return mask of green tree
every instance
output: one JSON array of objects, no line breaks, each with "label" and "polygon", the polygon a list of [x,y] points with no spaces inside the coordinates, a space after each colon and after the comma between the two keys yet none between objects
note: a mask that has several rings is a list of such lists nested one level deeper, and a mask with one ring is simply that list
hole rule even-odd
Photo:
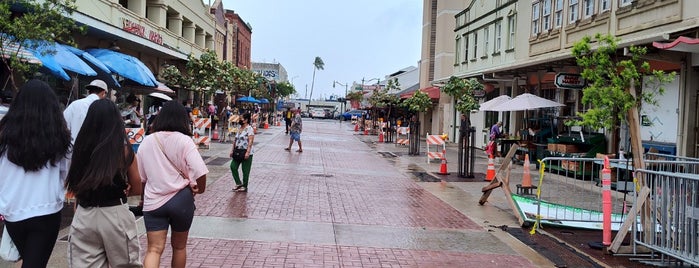
[{"label": "green tree", "polygon": [[400,84],[397,79],[388,80],[386,87],[377,89],[373,93],[369,98],[368,101],[372,106],[372,108],[387,108],[387,112],[386,117],[389,118],[391,117],[392,108],[400,102],[400,98],[394,94],[389,94],[390,91],[395,90],[400,88]]},{"label": "green tree", "polygon": [[325,65],[323,61],[320,57],[316,56],[313,63],[314,67],[312,79],[312,83],[311,90],[309,97],[309,104],[312,97],[312,93],[313,93],[316,70],[324,70],[324,65]]},{"label": "green tree", "polygon": [[277,85],[276,86],[276,97],[280,98],[284,98],[285,97],[290,96],[296,93],[296,91],[294,87],[290,82],[286,81],[275,84]]},{"label": "green tree", "polygon": [[[574,45],[572,52],[576,59],[579,66],[583,67],[582,76],[589,83],[583,90],[582,103],[590,108],[586,111],[578,114],[583,119],[568,122],[569,125],[578,125],[587,126],[593,129],[605,128],[613,133],[617,133],[621,121],[629,124],[634,164],[642,166],[642,154],[638,108],[643,103],[657,105],[656,96],[664,92],[663,85],[673,80],[675,76],[674,72],[667,74],[662,71],[651,69],[649,63],[641,58],[647,53],[647,48],[631,46],[629,50],[629,56],[622,56],[617,49],[618,39],[610,35],[597,34],[592,40],[588,35]],[[616,134],[612,143],[613,148],[617,148],[618,137]],[[646,91],[635,85],[645,83]],[[595,49],[591,46],[596,43]]]},{"label": "green tree", "polygon": [[470,117],[470,112],[479,108],[478,102],[474,96],[474,92],[477,91],[483,90],[483,86],[476,78],[471,78],[466,80],[453,76],[448,79],[446,85],[441,89],[447,94],[453,97],[456,102],[455,109],[460,112],[460,113]]},{"label": "green tree", "polygon": [[[20,53],[23,48],[35,49],[39,42],[26,42],[30,40],[47,41],[50,45],[57,41],[74,45],[72,34],[76,32],[84,33],[86,28],[82,26],[78,26],[70,16],[76,9],[75,0],[47,0],[41,1],[19,0],[0,1],[0,58],[3,68],[8,70],[10,74],[7,80],[3,81],[3,86],[9,82],[15,93],[18,88],[13,74],[17,74],[19,79],[26,80],[38,70],[39,66],[20,59]],[[8,46],[11,42],[17,46]]]},{"label": "green tree", "polygon": [[410,111],[416,113],[425,112],[432,106],[432,102],[427,93],[423,92],[420,90],[416,90],[414,94],[409,98],[403,101],[401,105],[406,108]]}]

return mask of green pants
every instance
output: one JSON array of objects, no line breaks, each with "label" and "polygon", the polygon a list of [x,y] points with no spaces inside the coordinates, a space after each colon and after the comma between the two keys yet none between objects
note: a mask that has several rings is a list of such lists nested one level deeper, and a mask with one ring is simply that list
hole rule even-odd
[{"label": "green pants", "polygon": [[[242,186],[247,188],[253,157],[253,155],[250,155],[248,159],[244,160],[241,162],[234,160],[231,161],[230,168],[236,185],[242,185]],[[238,170],[241,164],[242,164],[243,180],[241,184],[240,176],[238,172]]]}]

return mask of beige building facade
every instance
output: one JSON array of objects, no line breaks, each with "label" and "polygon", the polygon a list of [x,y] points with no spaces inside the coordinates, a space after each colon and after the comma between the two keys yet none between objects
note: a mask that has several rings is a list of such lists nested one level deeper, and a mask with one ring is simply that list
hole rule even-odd
[{"label": "beige building facade", "polygon": [[[566,131],[563,121],[586,109],[581,102],[582,90],[558,87],[553,79],[564,73],[577,75],[581,70],[577,66],[571,53],[572,45],[585,36],[593,36],[598,33],[614,35],[619,38],[619,54],[623,56],[630,45],[649,47],[649,52],[645,57],[655,69],[677,72],[676,80],[665,86],[666,94],[658,98],[660,106],[644,105],[640,115],[647,121],[641,127],[644,146],[661,148],[668,153],[695,157],[699,155],[699,143],[697,135],[699,100],[697,96],[699,80],[696,66],[699,66],[699,47],[693,43],[699,35],[699,1],[687,0],[497,0],[472,0],[454,16],[453,40],[435,39],[437,43],[442,42],[454,45],[452,60],[453,75],[464,78],[476,78],[486,85],[487,96],[483,101],[504,94],[514,97],[523,93],[529,93],[565,104],[565,107],[545,109],[524,115],[524,112],[480,112],[472,114],[471,118],[477,133],[485,133],[492,123],[501,120],[506,122],[505,130],[516,135],[518,130],[527,126],[524,118],[548,117],[555,131]],[[424,57],[431,47],[441,47],[433,43],[423,33],[423,65],[427,62]],[[421,86],[426,79],[426,84],[443,82],[448,75],[429,77],[421,74]],[[626,145],[628,138],[622,125],[620,147]],[[605,134],[608,140],[614,134],[607,130],[593,130]],[[486,139],[478,137],[476,146],[482,146]],[[606,151],[615,152],[620,148],[608,147]],[[425,1],[425,12],[428,12],[428,3],[433,1]],[[445,123],[440,131],[445,131],[449,123]],[[426,16],[424,25],[431,25]]]}]

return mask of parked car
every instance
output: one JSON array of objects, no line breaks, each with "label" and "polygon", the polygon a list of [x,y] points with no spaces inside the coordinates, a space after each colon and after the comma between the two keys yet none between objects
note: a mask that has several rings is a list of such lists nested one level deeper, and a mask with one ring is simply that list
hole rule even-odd
[{"label": "parked car", "polygon": [[310,117],[313,118],[324,118],[326,117],[326,113],[324,109],[311,109],[310,113]]},{"label": "parked car", "polygon": [[351,110],[342,114],[343,120],[348,121],[346,120],[351,120],[352,115],[353,116],[357,116],[359,118],[364,116],[367,112],[368,111],[362,110]]}]

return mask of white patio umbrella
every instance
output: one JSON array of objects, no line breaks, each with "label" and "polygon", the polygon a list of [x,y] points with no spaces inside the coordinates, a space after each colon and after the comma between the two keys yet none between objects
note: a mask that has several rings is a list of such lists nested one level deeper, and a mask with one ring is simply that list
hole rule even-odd
[{"label": "white patio umbrella", "polygon": [[482,111],[495,111],[490,108],[497,106],[502,103],[508,101],[512,99],[510,96],[506,95],[502,95],[485,102],[481,104],[479,110]]},{"label": "white patio umbrella", "polygon": [[162,93],[158,92],[153,92],[155,93],[151,93],[148,95],[157,98],[159,98],[167,101],[171,101],[172,99],[172,98]]},{"label": "white patio umbrella", "polygon": [[490,108],[489,111],[515,111],[532,110],[542,108],[560,107],[566,105],[527,93],[524,93],[508,101],[503,102]]}]

